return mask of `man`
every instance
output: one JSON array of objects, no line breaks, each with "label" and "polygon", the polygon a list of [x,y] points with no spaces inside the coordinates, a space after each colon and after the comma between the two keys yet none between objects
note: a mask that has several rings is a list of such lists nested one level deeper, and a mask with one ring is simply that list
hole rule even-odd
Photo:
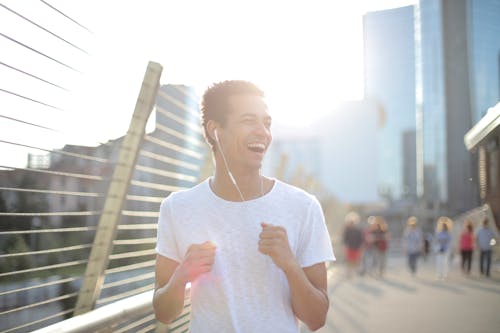
[{"label": "man", "polygon": [[191,282],[191,332],[298,332],[298,318],[314,331],[323,326],[329,306],[325,262],[335,260],[319,202],[310,194],[277,180],[261,176],[260,171],[263,158],[271,142],[271,119],[261,90],[252,83],[244,81],[225,81],[214,85],[205,92],[201,102],[202,123],[206,140],[212,148],[215,165],[214,175],[191,189],[173,193],[162,202],[159,219],[156,270],[156,283],[153,303],[157,319],[167,324],[177,317],[183,309],[186,284]]},{"label": "man", "polygon": [[417,267],[418,259],[421,253],[423,246],[423,237],[421,231],[417,226],[418,220],[416,216],[410,216],[407,221],[407,226],[404,231],[403,236],[403,242],[406,255],[408,260],[408,264],[410,271],[412,275],[416,275],[417,271]]},{"label": "man", "polygon": [[490,275],[491,260],[492,254],[492,246],[495,239],[495,235],[489,227],[489,222],[487,218],[485,218],[482,223],[482,226],[478,230],[476,236],[477,244],[479,248],[480,252],[480,264],[479,262],[480,270],[480,274],[489,277]]}]

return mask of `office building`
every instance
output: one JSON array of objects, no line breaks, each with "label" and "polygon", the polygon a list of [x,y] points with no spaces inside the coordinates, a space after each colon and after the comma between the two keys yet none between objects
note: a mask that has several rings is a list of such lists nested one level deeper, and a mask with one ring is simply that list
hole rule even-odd
[{"label": "office building", "polygon": [[479,204],[477,164],[473,155],[469,155],[463,144],[463,136],[499,98],[499,67],[500,41],[498,37],[500,29],[500,3],[496,1],[469,1],[465,0],[453,1],[421,0],[418,7],[420,28],[416,39],[420,41],[421,63],[416,67],[421,67],[422,89],[422,141],[423,197],[425,204],[429,207],[439,207],[446,210],[452,215],[463,213]]},{"label": "office building", "polygon": [[377,165],[380,196],[388,198],[399,198],[405,193],[405,186],[403,182],[403,171],[402,136],[405,131],[415,130],[415,61],[414,26],[414,6],[409,6],[400,8],[368,13],[363,17],[364,38],[365,99],[374,100],[382,107],[385,118],[383,125],[377,135],[378,157]]}]

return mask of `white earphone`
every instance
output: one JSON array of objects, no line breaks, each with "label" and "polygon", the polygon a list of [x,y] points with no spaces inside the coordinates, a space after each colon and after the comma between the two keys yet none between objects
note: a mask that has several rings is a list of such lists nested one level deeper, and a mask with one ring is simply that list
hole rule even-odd
[{"label": "white earphone", "polygon": [[218,144],[219,141],[217,133],[217,131],[215,128],[214,133],[215,139],[217,142]]},{"label": "white earphone", "polygon": [[239,188],[235,179],[230,170],[223,151],[220,141],[218,137],[217,131],[215,128],[214,133],[215,139],[216,141],[222,157],[226,170],[231,181],[234,185],[239,193],[241,197],[242,201],[246,201],[245,200],[240,189]]}]

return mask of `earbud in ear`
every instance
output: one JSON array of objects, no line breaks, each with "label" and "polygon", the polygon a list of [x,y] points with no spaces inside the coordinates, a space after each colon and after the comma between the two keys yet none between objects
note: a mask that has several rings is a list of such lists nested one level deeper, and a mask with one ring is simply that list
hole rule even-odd
[{"label": "earbud in ear", "polygon": [[218,135],[217,136],[217,131],[215,128],[214,133],[215,139],[218,143],[219,142]]}]

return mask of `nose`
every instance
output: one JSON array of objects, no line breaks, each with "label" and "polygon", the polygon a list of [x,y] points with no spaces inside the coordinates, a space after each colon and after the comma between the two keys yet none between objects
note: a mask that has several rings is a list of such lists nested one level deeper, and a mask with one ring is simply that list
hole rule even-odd
[{"label": "nose", "polygon": [[260,138],[266,138],[266,139],[271,136],[271,132],[268,124],[263,121],[258,121],[256,127],[256,132]]}]

